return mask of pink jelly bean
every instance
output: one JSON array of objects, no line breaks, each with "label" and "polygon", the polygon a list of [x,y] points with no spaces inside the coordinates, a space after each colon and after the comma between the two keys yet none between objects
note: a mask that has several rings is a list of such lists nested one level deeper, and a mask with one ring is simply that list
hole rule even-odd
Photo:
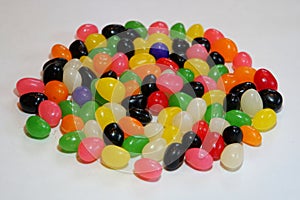
[{"label": "pink jelly bean", "polygon": [[21,78],[16,84],[16,90],[19,96],[20,96],[27,93],[32,92],[39,92],[43,93],[44,91],[45,86],[42,80],[34,78]]},{"label": "pink jelly bean", "polygon": [[232,64],[233,69],[235,69],[242,66],[246,66],[251,67],[252,65],[252,60],[249,54],[245,52],[238,52],[240,53],[236,54],[233,60],[233,66]]},{"label": "pink jelly bean", "polygon": [[162,33],[168,35],[169,35],[169,30],[168,25],[164,22],[160,21],[158,21],[153,23],[149,26],[148,33],[150,35],[156,33]]},{"label": "pink jelly bean", "polygon": [[98,33],[98,29],[97,26],[96,26],[92,24],[84,24],[80,26],[77,30],[76,35],[79,40],[85,41],[85,40],[89,35],[94,33]]},{"label": "pink jelly bean", "polygon": [[80,143],[78,147],[78,155],[81,161],[85,163],[90,163],[95,161],[100,158],[102,151],[105,146],[104,142],[101,138],[95,137],[86,137],[88,138],[84,138]]},{"label": "pink jelly bean", "polygon": [[163,71],[167,69],[170,69],[174,71],[178,71],[179,67],[176,62],[175,62],[172,60],[168,58],[159,58],[156,62],[156,66],[157,64],[160,68],[162,72]]},{"label": "pink jelly bean", "polygon": [[62,113],[60,108],[58,104],[50,100],[45,100],[41,102],[38,107],[38,112],[39,116],[43,119],[52,127],[56,127],[59,123],[62,116]]},{"label": "pink jelly bean", "polygon": [[187,150],[185,154],[185,160],[188,165],[197,170],[206,171],[212,168],[213,160],[212,156],[206,151],[204,149],[198,148],[191,148]]},{"label": "pink jelly bean", "polygon": [[206,49],[203,45],[199,44],[195,44],[188,48],[186,52],[186,56],[190,59],[191,58],[200,58],[198,59],[206,60],[209,54],[208,53]]},{"label": "pink jelly bean", "polygon": [[154,160],[147,158],[141,158],[134,163],[134,172],[136,176],[146,181],[156,181],[160,178],[162,171],[162,167],[160,163]]},{"label": "pink jelly bean", "polygon": [[207,76],[201,75],[197,77],[194,80],[194,81],[202,83],[204,87],[204,93],[206,93],[208,91],[212,90],[216,90],[217,88],[217,83],[211,78]]},{"label": "pink jelly bean", "polygon": [[204,33],[204,37],[209,40],[210,44],[211,44],[216,41],[222,38],[224,38],[224,35],[218,30],[211,28],[209,29],[207,29]]},{"label": "pink jelly bean", "polygon": [[112,58],[111,69],[112,70],[119,76],[125,71],[129,68],[128,63],[128,58],[124,53],[120,52],[116,53]]},{"label": "pink jelly bean", "polygon": [[172,74],[166,73],[168,74],[163,74],[158,77],[156,83],[156,84],[159,90],[163,91],[163,92],[171,94],[174,93],[178,92],[182,89],[183,85],[183,81],[181,77],[177,75],[173,74]]}]

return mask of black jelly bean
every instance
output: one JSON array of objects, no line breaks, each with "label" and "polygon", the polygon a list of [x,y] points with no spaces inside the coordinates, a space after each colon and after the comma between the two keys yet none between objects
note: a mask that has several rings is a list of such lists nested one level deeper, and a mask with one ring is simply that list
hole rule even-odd
[{"label": "black jelly bean", "polygon": [[79,40],[75,40],[74,43],[73,41],[69,47],[69,51],[71,52],[72,58],[76,58],[80,59],[81,56],[86,56],[88,55],[88,51],[83,41]]},{"label": "black jelly bean", "polygon": [[136,38],[141,37],[139,33],[135,30],[133,29],[129,29],[125,30],[126,31],[120,33],[118,36],[121,38],[126,38],[132,41],[134,41]]},{"label": "black jelly bean", "polygon": [[110,24],[106,26],[102,29],[101,33],[107,38],[107,39],[114,35],[120,34],[121,33],[125,31],[126,31],[126,29],[123,25],[117,24]]},{"label": "black jelly bean", "polygon": [[207,52],[210,52],[211,46],[209,40],[205,39],[207,38],[202,37],[198,37],[196,38],[192,41],[192,45],[196,44],[200,44],[206,48]]},{"label": "black jelly bean", "polygon": [[21,110],[25,112],[26,113],[33,114],[37,114],[38,112],[38,107],[41,102],[48,99],[46,95],[44,93],[36,92],[31,92],[29,93],[28,93],[21,95],[19,99],[19,103]]},{"label": "black jelly bean", "polygon": [[185,149],[183,145],[179,143],[171,143],[166,149],[164,154],[163,161],[164,168],[169,171],[173,171],[177,169],[183,164],[185,152]]},{"label": "black jelly bean", "polygon": [[117,51],[119,52],[123,52],[128,58],[129,59],[134,55],[135,51],[134,45],[132,41],[126,38],[123,38],[118,42],[117,47]]},{"label": "black jelly bean", "polygon": [[269,108],[274,110],[275,112],[279,112],[282,106],[283,102],[283,98],[281,94],[277,91],[272,89],[265,89],[260,91],[259,92],[259,93],[261,97],[263,103],[263,107],[265,108]]},{"label": "black jelly bean", "polygon": [[231,93],[236,94],[240,99],[242,95],[242,94],[249,89],[255,89],[256,91],[256,87],[254,83],[250,82],[246,82],[239,84],[235,86],[231,89],[229,93]]},{"label": "black jelly bean", "polygon": [[126,97],[121,103],[121,104],[125,109],[129,110],[133,108],[136,108],[145,109],[147,105],[147,97],[142,94],[137,94],[139,95],[134,95]]},{"label": "black jelly bean", "polygon": [[228,146],[228,144],[237,143],[241,143],[243,138],[243,134],[241,129],[237,126],[229,126],[224,129],[222,134],[224,141]]},{"label": "black jelly bean", "polygon": [[194,81],[184,84],[183,88],[182,88],[181,92],[183,92],[195,98],[196,97],[202,97],[204,93],[204,87],[202,83]]},{"label": "black jelly bean", "polygon": [[209,66],[212,67],[216,65],[220,64],[224,65],[225,63],[224,57],[220,54],[217,52],[211,52],[207,58],[206,61]]},{"label": "black jelly bean", "polygon": [[176,38],[173,40],[172,47],[173,52],[179,55],[185,54],[187,49],[190,47],[189,43],[185,40],[178,38]]},{"label": "black jelly bean", "polygon": [[51,64],[47,66],[43,72],[43,81],[45,85],[50,81],[55,80],[61,81],[62,83],[63,77],[63,66],[54,64]]},{"label": "black jelly bean", "polygon": [[181,142],[184,147],[186,150],[190,148],[200,148],[200,147],[202,144],[202,142],[200,138],[196,133],[192,131],[189,131],[187,132],[183,135],[182,140]]},{"label": "black jelly bean", "polygon": [[169,56],[169,58],[173,61],[181,68],[185,67],[184,66],[184,64],[186,60],[186,55],[184,54],[171,53]]},{"label": "black jelly bean", "polygon": [[43,72],[48,66],[52,65],[55,65],[59,67],[63,68],[64,66],[68,61],[64,58],[54,58],[52,59],[51,59],[45,63],[44,62],[43,68],[42,66]]},{"label": "black jelly bean", "polygon": [[147,75],[144,79],[143,78],[141,89],[142,94],[147,97],[151,95],[150,94],[158,90],[156,83],[156,76],[152,74]]},{"label": "black jelly bean", "polygon": [[122,129],[121,129],[117,123],[110,123],[104,128],[103,133],[103,140],[106,145],[109,145],[113,144],[117,146],[122,146],[124,139],[124,133]]},{"label": "black jelly bean", "polygon": [[135,108],[131,108],[130,110],[129,108],[129,113],[130,117],[132,117],[136,119],[141,122],[144,126],[152,121],[152,116],[149,111],[145,109]]},{"label": "black jelly bean", "polygon": [[82,67],[78,70],[81,76],[82,80],[82,86],[85,86],[89,88],[89,89],[91,88],[91,84],[93,80],[97,78],[97,76],[95,74],[90,68],[84,66]]},{"label": "black jelly bean", "polygon": [[231,110],[240,110],[241,106],[240,103],[240,99],[238,95],[233,93],[230,93],[226,95],[223,101],[223,107],[225,112],[227,112]]},{"label": "black jelly bean", "polygon": [[100,78],[110,77],[111,78],[117,79],[117,77],[118,77],[116,72],[112,70],[110,70],[102,74]]}]

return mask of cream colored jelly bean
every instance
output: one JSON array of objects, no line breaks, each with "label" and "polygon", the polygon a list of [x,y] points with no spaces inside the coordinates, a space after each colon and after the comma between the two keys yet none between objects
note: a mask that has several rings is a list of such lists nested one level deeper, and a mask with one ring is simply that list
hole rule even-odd
[{"label": "cream colored jelly bean", "polygon": [[191,100],[188,106],[186,111],[190,113],[194,120],[194,121],[198,121],[202,119],[206,111],[207,107],[206,102],[201,98],[195,98]]},{"label": "cream colored jelly bean", "polygon": [[67,68],[69,69],[65,69],[63,75],[63,81],[66,86],[67,86],[69,93],[70,94],[72,94],[75,89],[80,86],[81,86],[82,80],[81,76],[78,70],[71,68]]},{"label": "cream colored jelly bean", "polygon": [[194,123],[194,120],[192,116],[189,112],[185,111],[181,111],[174,116],[173,121],[173,126],[177,127],[183,133],[187,132],[187,131],[191,130]]},{"label": "cream colored jelly bean", "polygon": [[222,135],[223,131],[226,127],[230,126],[229,121],[228,123],[225,119],[221,118],[212,118],[210,121],[209,126],[209,130],[212,132],[217,132]]},{"label": "cream colored jelly bean", "polygon": [[151,140],[152,138],[157,136],[160,137],[163,130],[163,125],[159,123],[155,122],[151,122],[145,126],[144,129],[144,135],[150,139]]},{"label": "cream colored jelly bean", "polygon": [[226,146],[221,154],[220,161],[221,161],[221,165],[226,169],[232,171],[234,171],[240,168],[243,162],[244,157],[243,148],[242,144],[238,143],[233,143],[231,144]]},{"label": "cream colored jelly bean", "polygon": [[86,122],[84,126],[83,131],[87,137],[98,137],[102,139],[103,139],[103,131],[96,120],[90,120]]},{"label": "cream colored jelly bean", "polygon": [[158,139],[151,141],[147,144],[144,147],[142,151],[142,157],[147,158],[149,158],[157,161],[161,161],[163,158],[165,150],[167,146],[167,144],[166,140],[162,138],[158,138]]},{"label": "cream colored jelly bean", "polygon": [[103,105],[104,106],[110,109],[111,110],[116,121],[118,121],[122,118],[126,116],[126,110],[122,105],[117,103],[110,102]]},{"label": "cream colored jelly bean", "polygon": [[261,98],[257,90],[253,89],[247,89],[249,90],[245,91],[241,97],[241,109],[247,114],[251,117],[252,117],[259,111],[263,109],[263,103]]}]

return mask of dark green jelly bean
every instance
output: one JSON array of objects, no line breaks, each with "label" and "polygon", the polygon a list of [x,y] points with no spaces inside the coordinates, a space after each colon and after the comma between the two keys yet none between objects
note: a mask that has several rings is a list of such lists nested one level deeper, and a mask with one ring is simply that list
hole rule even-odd
[{"label": "dark green jelly bean", "polygon": [[224,65],[220,64],[213,66],[210,70],[208,74],[208,76],[217,82],[220,77],[224,74],[229,73],[229,72],[228,68]]},{"label": "dark green jelly bean", "polygon": [[245,82],[240,84],[239,84],[235,86],[231,89],[229,93],[233,93],[237,95],[238,95],[239,98],[241,98],[242,94],[249,89],[255,89],[256,91],[256,87],[254,83],[250,82]]},{"label": "dark green jelly bean", "polygon": [[203,37],[196,37],[198,38],[194,38],[193,42],[192,40],[192,45],[196,44],[200,44],[206,48],[207,52],[210,52],[211,46],[211,45],[208,39],[207,39]]},{"label": "dark green jelly bean", "polygon": [[145,109],[136,108],[132,108],[130,109],[129,110],[129,116],[134,118],[141,122],[144,126],[152,121],[152,116],[149,111]]},{"label": "dark green jelly bean", "polygon": [[86,56],[88,55],[88,51],[83,41],[79,40],[75,40],[75,41],[71,43],[69,47],[69,51],[71,52],[72,58],[75,58],[80,59],[81,56]]},{"label": "dark green jelly bean", "polygon": [[268,108],[273,109],[275,112],[279,112],[282,106],[283,102],[283,98],[281,94],[277,91],[272,89],[266,89],[259,91],[259,93],[263,102],[263,106],[264,108]]},{"label": "dark green jelly bean", "polygon": [[121,129],[117,123],[110,123],[104,128],[103,133],[103,139],[105,144],[107,145],[111,145],[113,144],[117,146],[122,146],[124,139],[124,133],[122,129]]},{"label": "dark green jelly bean", "polygon": [[146,97],[149,97],[151,93],[152,93],[156,91],[158,91],[158,89],[156,83],[156,76],[152,74],[150,74],[146,76],[145,77],[142,82],[141,89],[142,94]]},{"label": "dark green jelly bean", "polygon": [[183,135],[182,140],[181,142],[184,147],[186,150],[190,148],[200,148],[202,144],[202,142],[200,138],[196,133],[192,131],[189,131],[187,132]]},{"label": "dark green jelly bean", "polygon": [[90,51],[88,55],[92,60],[96,54],[97,55],[99,53],[105,53],[111,56],[113,56],[115,54],[110,48],[106,47],[98,47],[100,48],[95,48]]},{"label": "dark green jelly bean", "polygon": [[55,80],[61,81],[62,83],[63,77],[63,66],[55,64],[51,64],[47,66],[43,72],[43,81],[45,85],[50,81]]},{"label": "dark green jelly bean", "polygon": [[64,100],[59,103],[59,106],[62,112],[62,117],[66,116],[67,115],[72,114],[78,116],[79,110],[80,112],[80,107],[77,103],[70,100]]},{"label": "dark green jelly bean", "polygon": [[117,47],[117,51],[119,52],[123,52],[128,58],[128,60],[134,55],[135,51],[134,45],[132,41],[126,38],[123,38],[118,42]]},{"label": "dark green jelly bean", "polygon": [[128,21],[127,23],[126,21],[125,28],[128,29],[133,29],[139,33],[141,37],[145,39],[148,33],[146,28],[141,22],[137,21]]},{"label": "dark green jelly bean", "polygon": [[38,107],[41,102],[48,99],[48,98],[45,94],[38,92],[29,92],[31,93],[27,93],[20,96],[19,100],[19,104],[22,111],[26,113],[33,114],[37,114],[38,112]]},{"label": "dark green jelly bean", "polygon": [[67,59],[63,58],[55,58],[51,59],[45,63],[44,64],[42,68],[43,70],[44,71],[48,66],[53,65],[63,68],[64,66],[68,61]]},{"label": "dark green jelly bean", "polygon": [[140,85],[142,84],[142,80],[141,79],[136,73],[131,70],[128,70],[124,72],[120,75],[119,80],[123,83],[125,83],[129,81],[134,80]]},{"label": "dark green jelly bean", "polygon": [[107,77],[117,79],[117,75],[115,71],[111,70],[108,71],[102,74],[100,78],[103,78]]},{"label": "dark green jelly bean", "polygon": [[207,58],[206,61],[209,66],[212,67],[216,65],[222,64],[223,65],[225,64],[225,60],[223,56],[220,53],[216,52],[211,52]]},{"label": "dark green jelly bean", "polygon": [[114,53],[114,55],[117,51],[117,45],[118,43],[121,39],[119,36],[115,35],[107,39],[107,48],[111,50],[110,51]]},{"label": "dark green jelly bean", "polygon": [[140,135],[136,135],[134,136],[130,136],[125,139],[122,145],[123,148],[129,152],[131,157],[135,157],[141,154],[143,149],[145,145],[149,143],[149,139],[147,137]]},{"label": "dark green jelly bean", "polygon": [[186,110],[188,105],[193,98],[193,97],[183,92],[178,92],[170,96],[169,101],[169,106],[172,106],[179,107],[183,110],[185,111]]},{"label": "dark green jelly bean", "polygon": [[95,112],[99,106],[97,102],[93,101],[89,101],[87,102],[83,105],[82,106],[79,111],[78,115],[84,122],[85,123],[90,120],[95,120]]},{"label": "dark green jelly bean", "polygon": [[145,109],[147,105],[147,97],[146,97],[142,94],[137,94],[139,95],[134,95],[126,97],[121,103],[121,104],[124,108],[128,110],[134,108],[136,108]]},{"label": "dark green jelly bean", "polygon": [[232,111],[228,111],[225,115],[225,118],[232,126],[236,126],[240,127],[244,125],[251,125],[252,123],[252,121],[249,115],[239,110],[230,110]]},{"label": "dark green jelly bean", "polygon": [[100,79],[99,78],[95,78],[97,79],[92,80],[90,85],[90,89],[92,94],[92,96],[94,99],[97,91],[96,88],[96,84],[95,86],[96,82]]},{"label": "dark green jelly bean", "polygon": [[93,80],[97,78],[97,77],[93,71],[90,68],[83,66],[78,70],[81,76],[82,80],[82,86],[89,87],[87,88],[91,89],[91,84]]},{"label": "dark green jelly bean", "polygon": [[173,39],[177,38],[182,39],[184,40],[186,37],[186,30],[184,24],[183,24],[179,22],[179,23],[174,24],[170,29],[170,35],[171,39]]},{"label": "dark green jelly bean", "polygon": [[179,55],[183,55],[187,52],[186,51],[190,46],[190,45],[186,40],[178,38],[177,38],[173,40],[172,47],[174,53]]},{"label": "dark green jelly bean", "polygon": [[209,123],[212,118],[224,118],[224,113],[223,106],[221,104],[217,103],[214,103],[208,106],[204,116],[205,121],[208,123]]},{"label": "dark green jelly bean", "polygon": [[101,106],[109,102],[109,101],[103,98],[98,92],[99,91],[96,91],[94,99],[95,99],[95,100],[99,105],[100,106]]},{"label": "dark green jelly bean", "polygon": [[121,38],[125,38],[131,41],[133,41],[137,38],[141,37],[140,35],[136,30],[132,29],[127,29],[127,30],[117,35]]},{"label": "dark green jelly bean", "polygon": [[196,97],[200,97],[199,98],[203,96],[204,92],[204,87],[202,83],[193,81],[185,84],[184,85],[182,89],[181,92],[183,92],[189,95],[194,98]]},{"label": "dark green jelly bean", "polygon": [[180,143],[171,143],[166,149],[164,154],[163,161],[164,168],[169,171],[173,171],[177,169],[182,165],[184,160],[185,150],[184,146]]},{"label": "dark green jelly bean", "polygon": [[184,66],[185,61],[186,63],[186,57],[185,53],[183,54],[171,53],[169,56],[169,58],[173,61],[181,68],[185,67]]},{"label": "dark green jelly bean", "polygon": [[59,146],[62,152],[71,153],[76,153],[78,149],[78,147],[82,139],[84,139],[86,137],[83,131],[74,131],[63,135],[59,140]]},{"label": "dark green jelly bean", "polygon": [[38,116],[31,116],[27,119],[26,124],[26,130],[28,135],[33,138],[38,139],[43,139],[49,136],[50,132],[51,132],[51,128],[50,126],[45,120]]},{"label": "dark green jelly bean", "polygon": [[102,29],[101,33],[107,38],[107,39],[114,35],[116,35],[122,33],[124,31],[126,31],[126,29],[123,25],[119,24],[110,24],[106,26]]},{"label": "dark green jelly bean", "polygon": [[225,112],[227,112],[231,110],[240,110],[241,107],[240,103],[240,99],[237,94],[231,93],[230,93],[226,95],[223,101],[223,107]]},{"label": "dark green jelly bean", "polygon": [[193,81],[195,77],[194,78],[194,73],[189,69],[184,68],[180,68],[177,72],[176,74],[182,78],[185,84],[186,83]]},{"label": "dark green jelly bean", "polygon": [[229,126],[224,129],[222,134],[224,141],[227,145],[234,143],[241,143],[243,138],[243,134],[241,129],[237,126]]}]

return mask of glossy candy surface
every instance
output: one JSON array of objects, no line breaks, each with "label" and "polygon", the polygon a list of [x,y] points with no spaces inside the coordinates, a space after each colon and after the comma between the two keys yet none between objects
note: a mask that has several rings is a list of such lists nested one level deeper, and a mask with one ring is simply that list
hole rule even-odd
[{"label": "glossy candy surface", "polygon": [[193,98],[189,95],[185,93],[181,92],[178,92],[170,96],[169,101],[169,105],[172,106],[176,106],[180,108],[185,111],[187,108],[187,107]]},{"label": "glossy candy surface", "polygon": [[122,146],[124,139],[124,133],[122,129],[121,129],[117,123],[110,123],[104,128],[103,133],[103,139],[105,144],[108,145],[113,145],[111,144],[118,146]]},{"label": "glossy candy surface", "polygon": [[237,143],[241,143],[243,139],[243,135],[242,131],[239,127],[235,126],[229,126],[225,128],[222,134],[224,141],[228,146],[228,144]]},{"label": "glossy candy surface", "polygon": [[244,158],[243,148],[242,144],[238,143],[232,143],[234,144],[227,145],[222,153],[221,158],[221,165],[226,169],[230,171],[235,171],[240,168],[243,162]]},{"label": "glossy candy surface", "polygon": [[66,60],[70,60],[72,59],[72,55],[69,49],[65,46],[61,44],[54,44],[56,45],[52,46],[51,51],[51,57],[54,58],[65,58]]},{"label": "glossy candy surface", "polygon": [[92,94],[89,88],[84,86],[79,86],[81,87],[78,87],[73,91],[72,96],[73,101],[74,101],[80,106],[81,106],[87,102],[92,100]]},{"label": "glossy candy surface", "polygon": [[178,143],[171,143],[166,149],[163,160],[164,168],[169,171],[173,171],[177,169],[183,164],[184,158],[185,150],[182,144]]},{"label": "glossy candy surface", "polygon": [[77,38],[83,41],[85,41],[85,40],[88,36],[89,35],[94,33],[98,33],[98,29],[96,25],[92,24],[84,24],[82,25],[77,29],[76,34]]},{"label": "glossy candy surface", "polygon": [[162,167],[159,162],[156,161],[148,158],[141,158],[134,163],[134,174],[138,177],[146,181],[156,181],[160,178],[162,171]]},{"label": "glossy candy surface", "polygon": [[88,137],[83,139],[82,139],[78,147],[78,151],[77,153],[81,161],[85,163],[90,163],[100,158],[102,151],[105,146],[103,140],[97,137]]},{"label": "glossy candy surface", "polygon": [[231,110],[226,113],[225,118],[231,125],[241,127],[239,126],[247,125],[251,125],[252,123],[251,119],[249,115],[239,110]]},{"label": "glossy candy surface", "polygon": [[259,146],[262,142],[262,137],[259,131],[253,127],[252,126],[244,125],[246,126],[241,126],[240,129],[242,130],[243,136],[243,143],[253,146]]},{"label": "glossy candy surface", "polygon": [[206,151],[204,149],[196,148],[190,148],[192,149],[188,149],[185,154],[185,160],[188,165],[197,170],[204,171],[206,171],[212,168],[213,160],[212,156]]},{"label": "glossy candy surface", "polygon": [[283,102],[283,98],[281,94],[277,91],[272,89],[263,89],[265,90],[261,90],[259,93],[263,103],[263,108],[270,108],[274,110],[275,112],[279,112],[282,106]]},{"label": "glossy candy surface", "polygon": [[26,130],[26,131],[30,137],[38,139],[43,139],[49,136],[50,132],[51,132],[51,128],[47,122],[40,117],[38,116],[30,116],[26,121],[26,126],[25,124]]},{"label": "glossy candy surface", "polygon": [[257,70],[254,76],[254,82],[256,86],[258,91],[265,89],[270,89],[277,90],[278,88],[278,84],[276,79],[272,73],[268,70],[263,68]]},{"label": "glossy candy surface", "polygon": [[271,129],[276,125],[277,121],[277,117],[275,111],[269,108],[266,108],[261,110],[255,114],[252,120],[252,123],[253,127],[262,132],[267,131]]},{"label": "glossy candy surface", "polygon": [[221,38],[212,43],[211,50],[211,51],[215,51],[219,52],[224,58],[226,63],[227,62],[232,62],[234,58],[238,52],[237,46],[236,45],[231,39],[227,38]]},{"label": "glossy candy surface", "polygon": [[168,106],[168,99],[166,95],[161,91],[154,91],[156,92],[152,92],[148,98],[148,101],[147,106],[152,114],[154,115],[158,115],[160,111]]},{"label": "glossy candy surface", "polygon": [[171,74],[163,74],[157,78],[156,83],[157,88],[163,92],[171,94],[178,92],[182,89],[183,85],[183,81],[181,77],[177,75]]},{"label": "glossy candy surface", "polygon": [[18,81],[16,84],[16,90],[18,95],[20,96],[27,93],[32,92],[38,92],[42,93],[44,92],[44,88],[45,86],[42,80],[35,78],[23,78],[19,80]]},{"label": "glossy candy surface", "polygon": [[48,82],[45,87],[44,92],[48,99],[54,102],[59,103],[62,101],[67,99],[69,93],[68,90],[67,86],[62,82],[55,80]]},{"label": "glossy candy surface", "polygon": [[70,114],[78,115],[80,108],[80,106],[76,103],[70,100],[65,100],[63,101],[62,101],[58,104],[60,107],[62,113],[62,117],[63,117]]},{"label": "glossy candy surface", "polygon": [[233,69],[237,69],[238,67],[245,66],[251,67],[252,65],[252,60],[249,54],[245,52],[240,52],[236,54],[233,60]]},{"label": "glossy candy surface", "polygon": [[137,136],[130,136],[125,139],[122,145],[123,148],[129,152],[131,157],[135,157],[141,154],[144,147],[148,142],[149,144],[149,139],[147,137],[143,136],[139,136],[135,135]]},{"label": "glossy candy surface", "polygon": [[120,147],[115,145],[106,145],[102,151],[101,156],[101,163],[105,166],[112,169],[121,169],[127,166],[130,159],[130,155],[127,151]]},{"label": "glossy candy surface", "polygon": [[205,137],[202,141],[202,149],[206,150],[212,157],[215,160],[219,160],[225,146],[225,144],[222,135],[216,132],[208,132]]},{"label": "glossy candy surface", "polygon": [[181,142],[183,146],[187,149],[194,148],[200,148],[200,147],[202,144],[202,142],[200,138],[196,133],[192,131],[189,131],[187,132],[183,135],[182,140]]},{"label": "glossy candy surface", "polygon": [[22,111],[30,114],[34,114],[38,113],[38,107],[41,102],[48,99],[46,95],[42,93],[36,92],[29,92],[31,93],[26,93],[21,96],[20,96],[19,100],[19,104]]},{"label": "glossy candy surface", "polygon": [[253,89],[248,89],[250,90],[245,91],[241,97],[241,109],[247,114],[251,117],[253,117],[256,113],[262,109],[263,109],[263,103],[261,97],[257,91]]},{"label": "glossy candy surface", "polygon": [[60,108],[58,104],[54,102],[49,100],[45,100],[40,103],[38,107],[38,112],[39,116],[47,122],[50,126],[51,127],[56,127],[59,123],[62,116],[62,113]]},{"label": "glossy candy surface", "polygon": [[62,133],[63,134],[64,134],[78,130],[82,130],[84,126],[84,121],[79,117],[72,114],[70,114],[63,117],[60,125],[60,129]]},{"label": "glossy candy surface", "polygon": [[149,158],[158,161],[158,162],[162,160],[164,155],[165,150],[167,146],[166,140],[162,138],[158,138],[158,139],[151,141],[145,145],[142,151],[142,157],[147,158]]},{"label": "glossy candy surface", "polygon": [[76,40],[70,44],[69,49],[70,52],[72,56],[72,58],[78,58],[78,59],[82,56],[86,56],[88,55],[88,51],[83,41],[79,40]]},{"label": "glossy candy surface", "polygon": [[73,132],[68,132],[68,133],[63,135],[59,140],[59,146],[61,150],[62,151],[68,153],[73,153],[77,152],[79,144],[80,144],[81,140],[85,138],[85,136],[83,132],[81,131],[71,131]]}]

